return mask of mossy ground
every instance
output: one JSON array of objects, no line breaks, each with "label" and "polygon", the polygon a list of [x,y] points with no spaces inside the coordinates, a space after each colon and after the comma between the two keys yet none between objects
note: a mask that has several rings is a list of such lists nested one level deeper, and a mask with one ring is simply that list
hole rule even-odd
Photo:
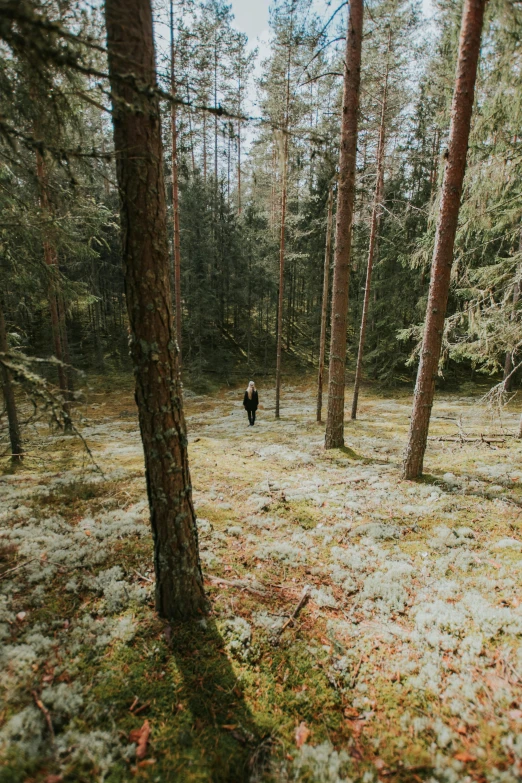
[{"label": "mossy ground", "polygon": [[[86,616],[100,623],[107,614],[101,596],[81,583],[77,592],[64,589],[71,577],[95,577],[100,570],[120,566],[127,584],[152,589],[152,538],[140,533],[111,537],[101,566],[73,567],[62,561],[45,584],[45,601],[32,601],[33,585],[23,567],[6,578],[13,613],[27,612],[23,619],[9,619],[7,644],[23,644],[31,627],[57,641],[14,684],[4,677],[5,701],[0,716],[1,728],[49,684],[77,683],[86,707],[69,721],[82,736],[102,731],[128,745],[130,732],[148,720],[152,733],[145,758],[115,756],[106,770],[94,753],[77,758],[72,750],[55,755],[47,733],[47,748],[31,758],[6,747],[0,772],[1,783],[41,783],[45,781],[207,781],[352,780],[377,781],[443,780],[512,781],[522,770],[521,762],[506,738],[520,728],[522,696],[517,669],[518,634],[504,630],[487,636],[469,678],[481,684],[466,716],[459,715],[428,681],[423,687],[417,678],[432,665],[442,692],[458,668],[459,644],[434,652],[415,638],[414,602],[434,579],[456,585],[446,604],[459,607],[462,596],[491,579],[489,602],[517,613],[516,595],[521,583],[521,552],[515,548],[493,554],[487,549],[498,540],[520,538],[522,485],[513,472],[520,468],[521,445],[512,438],[497,447],[430,441],[423,482],[402,482],[398,473],[408,425],[409,398],[392,399],[365,393],[357,422],[346,422],[346,448],[325,452],[322,446],[323,427],[314,421],[313,387],[303,384],[284,393],[282,421],[274,421],[271,395],[259,390],[265,406],[252,430],[242,418],[240,390],[222,391],[211,397],[186,396],[191,468],[197,516],[208,523],[199,533],[212,613],[205,622],[173,627],[155,616],[152,592],[144,603],[130,603],[111,615],[133,621],[133,637],[96,646],[89,636],[69,659],[60,634]],[[84,532],[87,547],[104,515],[132,508],[145,499],[143,463],[131,390],[96,390],[81,408],[84,432],[103,477],[92,470],[79,441],[39,431],[22,466],[13,471],[6,460],[2,488],[9,489],[2,524],[6,531],[27,517],[44,522],[58,515],[73,532]],[[447,396],[437,402],[431,435],[454,433],[456,417],[463,416],[469,426],[496,431],[499,424],[472,397]],[[296,746],[295,730],[302,722],[308,727],[307,745],[345,749],[350,759],[339,767],[341,777],[320,777],[314,766],[294,766],[301,752]],[[414,575],[404,588],[409,597],[403,608],[385,595],[365,598],[371,574],[385,574],[389,558],[414,564]],[[333,605],[312,599],[277,642],[255,617],[289,617],[297,604],[304,586],[332,591]],[[465,569],[452,550],[429,549],[440,524],[473,529],[473,537],[465,548],[474,564]],[[252,627],[252,642],[239,654],[229,646],[227,619],[242,618]],[[357,527],[376,521],[399,528],[398,539],[378,543],[358,536]],[[24,555],[4,535],[0,542],[0,577],[23,563]],[[348,566],[356,586],[348,590],[337,577],[335,556],[370,557],[360,568]],[[517,405],[504,414],[503,427],[513,427]],[[64,728],[49,709],[57,735]],[[449,741],[440,738],[441,725],[448,730]],[[17,516],[20,505],[30,508],[25,516]],[[429,560],[435,569],[428,574],[423,565]],[[428,496],[433,487],[441,502]],[[245,590],[237,579],[254,586]]]}]

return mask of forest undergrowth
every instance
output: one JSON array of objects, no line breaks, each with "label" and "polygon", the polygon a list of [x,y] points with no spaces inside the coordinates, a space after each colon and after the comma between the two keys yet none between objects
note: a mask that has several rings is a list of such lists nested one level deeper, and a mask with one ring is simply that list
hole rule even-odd
[{"label": "forest undergrowth", "polygon": [[[195,624],[176,627],[159,620],[154,612],[152,546],[136,408],[130,390],[91,392],[81,410],[81,430],[97,462],[94,467],[77,438],[52,434],[41,424],[27,437],[24,464],[13,470],[5,458],[1,476],[0,601],[1,783],[146,780],[151,781],[425,781],[513,783],[522,777],[522,493],[521,442],[513,437],[521,411],[518,397],[500,414],[487,410],[475,388],[437,398],[430,435],[454,440],[430,440],[424,480],[415,482],[400,480],[400,464],[409,425],[410,395],[384,397],[365,391],[358,421],[346,424],[346,449],[323,450],[323,426],[315,423],[314,387],[303,383],[284,390],[281,421],[274,420],[274,395],[260,388],[262,408],[255,427],[248,428],[240,390],[224,390],[210,397],[186,393],[189,448],[202,563],[213,613]],[[494,442],[456,440],[481,433]]]}]

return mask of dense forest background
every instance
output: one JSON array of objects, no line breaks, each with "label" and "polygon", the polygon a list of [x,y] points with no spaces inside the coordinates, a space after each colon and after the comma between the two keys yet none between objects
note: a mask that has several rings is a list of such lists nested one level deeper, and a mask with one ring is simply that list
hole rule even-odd
[{"label": "dense forest background", "polygon": [[[195,385],[275,371],[282,177],[288,178],[282,335],[283,372],[315,367],[318,360],[328,195],[337,167],[343,61],[344,11],[331,8],[331,18],[318,17],[310,0],[279,0],[272,6],[270,52],[259,68],[245,34],[236,30],[230,7],[220,0],[176,4],[156,3],[158,76],[163,96],[165,163],[172,236],[172,100],[174,93],[179,189],[182,353],[185,381]],[[75,2],[6,3],[12,12],[2,19],[0,155],[0,289],[9,348],[32,361],[56,357],[68,366],[92,372],[130,371],[127,324],[119,246],[118,205],[101,9]],[[349,314],[348,369],[353,369],[357,350],[375,180],[384,72],[389,72],[385,112],[384,181],[363,367],[366,375],[388,384],[412,379],[425,310],[461,18],[459,0],[437,0],[429,23],[414,0],[371,0],[365,20]],[[520,345],[519,290],[522,264],[521,191],[521,3],[493,0],[488,4],[441,367],[445,379],[510,371]],[[39,361],[38,370],[53,380],[57,367]],[[78,382],[71,369],[66,382],[72,395]]]}]

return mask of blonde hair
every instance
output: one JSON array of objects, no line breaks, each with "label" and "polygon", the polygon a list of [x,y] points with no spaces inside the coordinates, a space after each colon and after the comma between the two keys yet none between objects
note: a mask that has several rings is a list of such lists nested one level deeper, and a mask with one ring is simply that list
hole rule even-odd
[{"label": "blonde hair", "polygon": [[247,388],[247,391],[249,399],[252,399],[253,391],[255,391],[255,385],[254,381],[250,381]]}]

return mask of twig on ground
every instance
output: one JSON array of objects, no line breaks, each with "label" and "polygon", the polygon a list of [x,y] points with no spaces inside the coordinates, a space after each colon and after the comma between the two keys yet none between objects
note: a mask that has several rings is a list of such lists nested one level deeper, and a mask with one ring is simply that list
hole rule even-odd
[{"label": "twig on ground", "polygon": [[25,567],[34,561],[40,559],[37,557],[35,557],[31,559],[10,569],[9,569],[1,574],[0,575],[0,579],[2,579],[8,575],[17,571]]},{"label": "twig on ground", "polygon": [[33,698],[37,707],[42,713],[44,716],[51,738],[53,745],[55,740],[55,736],[51,718],[49,711],[45,706],[39,696],[37,692],[33,689],[32,694]]},{"label": "twig on ground", "polygon": [[502,658],[502,662],[507,666],[513,675],[516,679],[516,683],[520,683],[522,681],[521,680],[520,676],[514,667],[506,657]]},{"label": "twig on ground", "polygon": [[142,579],[152,584],[154,583],[154,580],[153,580],[146,576],[142,574],[138,571],[135,569],[133,569],[134,573],[135,573]]},{"label": "twig on ground", "polygon": [[205,579],[223,584],[229,586],[247,590],[257,595],[262,596],[266,596],[266,592],[254,587],[246,581],[237,579],[229,580],[219,577],[206,574],[204,577]]},{"label": "twig on ground", "polygon": [[310,589],[307,584],[304,589],[298,604],[297,605],[292,614],[287,620],[282,627],[278,632],[275,639],[275,643],[277,643],[283,633],[286,629],[297,617],[304,606],[307,602],[310,596]]},{"label": "twig on ground", "polygon": [[350,684],[350,688],[354,688],[356,683],[359,672],[364,658],[364,652],[360,657],[358,662],[355,668]]}]

